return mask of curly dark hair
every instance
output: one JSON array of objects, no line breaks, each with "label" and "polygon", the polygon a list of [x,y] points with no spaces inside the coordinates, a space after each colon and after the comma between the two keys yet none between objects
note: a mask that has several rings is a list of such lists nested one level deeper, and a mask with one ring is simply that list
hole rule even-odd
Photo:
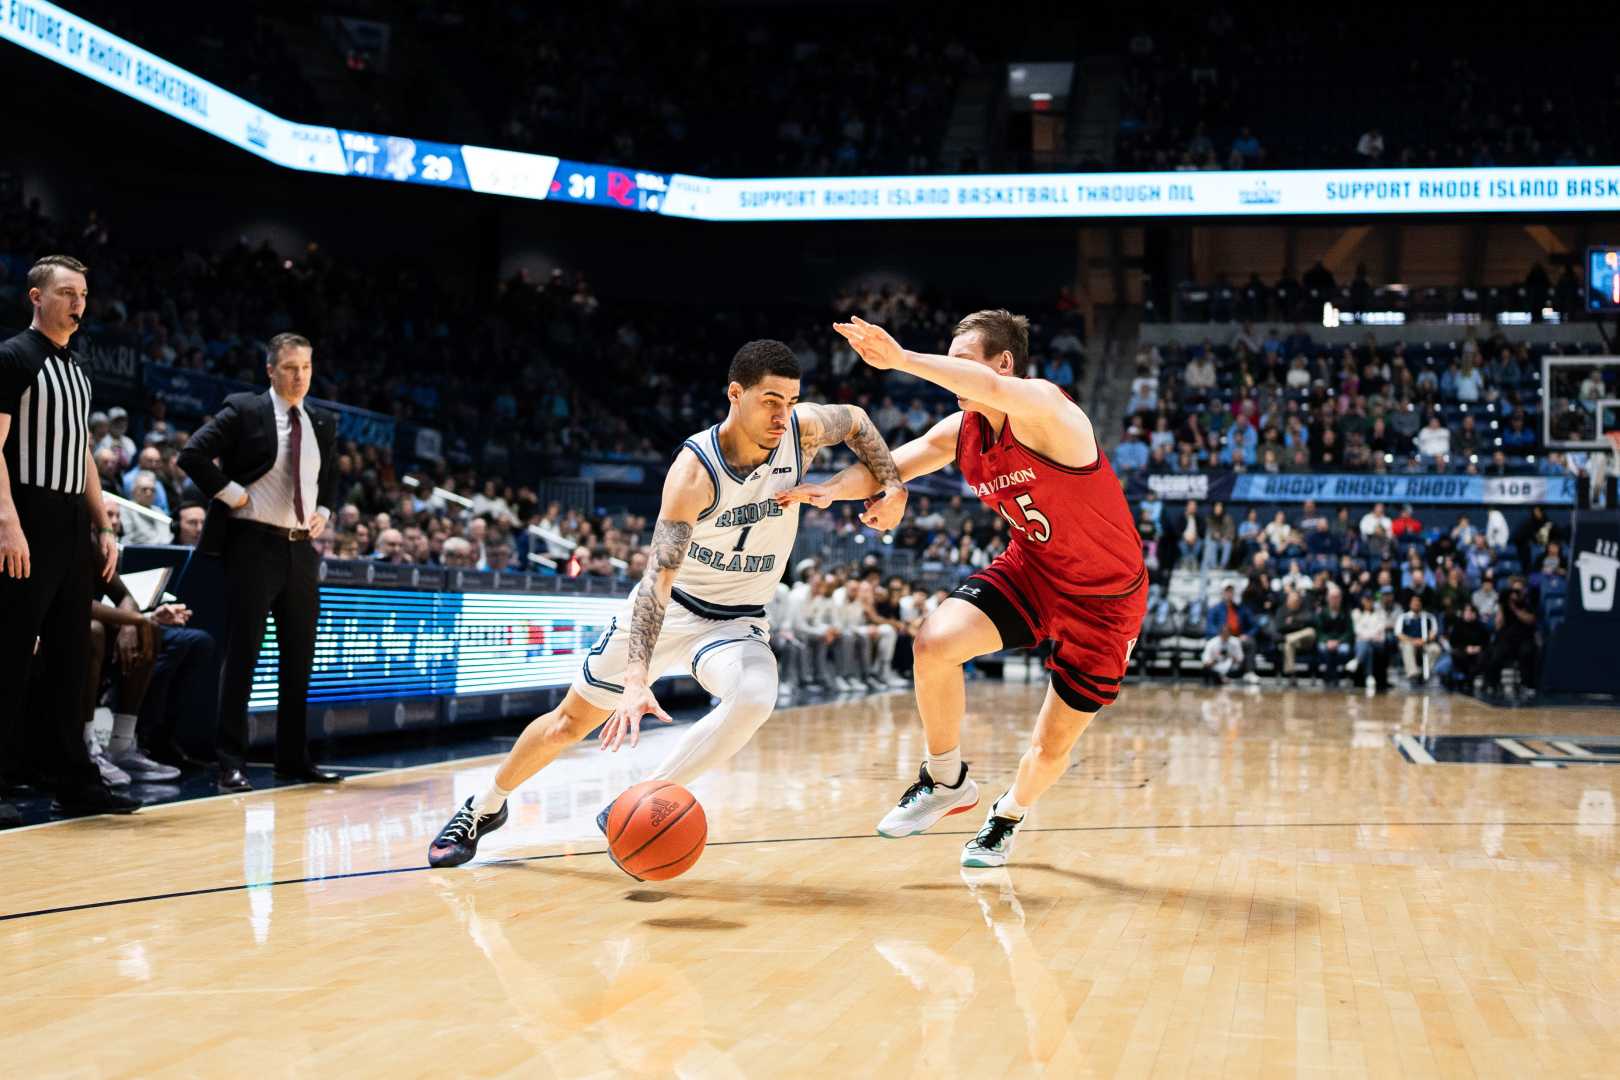
[{"label": "curly dark hair", "polygon": [[773,339],[761,339],[745,343],[736,353],[729,367],[728,380],[739,383],[744,389],[751,388],[768,375],[794,379],[801,379],[801,371],[796,356],[785,343]]}]

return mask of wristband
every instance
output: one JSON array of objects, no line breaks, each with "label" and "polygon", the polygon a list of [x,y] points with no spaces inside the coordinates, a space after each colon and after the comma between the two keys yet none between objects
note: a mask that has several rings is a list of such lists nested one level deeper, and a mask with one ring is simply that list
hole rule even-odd
[{"label": "wristband", "polygon": [[116,530],[108,525],[103,527],[98,527],[96,531],[99,535],[112,535],[116,536]]}]

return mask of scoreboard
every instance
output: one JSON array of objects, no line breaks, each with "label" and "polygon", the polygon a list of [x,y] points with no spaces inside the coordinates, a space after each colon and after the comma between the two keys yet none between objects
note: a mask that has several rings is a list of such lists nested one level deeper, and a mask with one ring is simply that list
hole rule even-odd
[{"label": "scoreboard", "polygon": [[470,185],[460,146],[401,137],[342,130],[338,134],[347,172],[351,176],[371,177],[398,181],[469,189]]},{"label": "scoreboard", "polygon": [[549,200],[584,203],[614,208],[659,213],[669,189],[670,175],[642,170],[561,160],[547,195]]},{"label": "scoreboard", "polygon": [[340,129],[337,134],[346,173],[350,176],[505,194],[653,213],[661,212],[670,184],[670,174],[469,146]]}]

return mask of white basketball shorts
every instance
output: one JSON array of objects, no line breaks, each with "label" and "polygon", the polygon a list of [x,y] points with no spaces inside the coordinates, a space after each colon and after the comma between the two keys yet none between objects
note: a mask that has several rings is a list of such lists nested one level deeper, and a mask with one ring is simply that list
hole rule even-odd
[{"label": "white basketball shorts", "polygon": [[[713,665],[731,663],[746,649],[775,659],[769,644],[769,624],[763,616],[744,615],[717,619],[698,614],[677,599],[670,600],[648,669],[651,680],[673,673],[691,674],[705,689],[718,684],[712,680]],[[632,593],[619,613],[586,656],[571,689],[591,704],[602,709],[615,709],[623,692],[623,677],[627,665],[630,623],[636,594]],[[703,602],[683,596],[686,603],[698,606]],[[712,612],[719,615],[724,609],[709,607]]]}]

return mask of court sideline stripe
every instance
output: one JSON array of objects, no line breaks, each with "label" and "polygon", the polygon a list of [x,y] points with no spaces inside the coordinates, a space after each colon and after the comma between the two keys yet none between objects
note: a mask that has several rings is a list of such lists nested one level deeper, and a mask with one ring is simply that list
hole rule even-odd
[{"label": "court sideline stripe", "polygon": [[[476,767],[479,762],[504,759],[509,750],[404,766],[360,767],[323,764],[323,768],[331,770],[364,768],[370,770],[356,775],[356,780],[450,767],[467,768]],[[320,785],[297,783],[255,789],[247,792],[234,792],[161,802],[142,806],[136,813],[141,816],[223,800],[242,799]],[[39,829],[62,826],[101,817],[132,818],[136,815],[85,814],[59,818],[0,831],[0,839]],[[839,696],[820,702],[805,702],[777,707],[772,715],[793,710],[814,707],[839,701]],[[896,690],[871,692],[851,701],[883,696]],[[676,719],[675,726],[683,726],[698,722],[700,715],[687,719]],[[589,740],[581,740],[575,748],[584,746]]]},{"label": "court sideline stripe", "polygon": [[[1062,833],[1164,830],[1169,831],[1233,829],[1395,828],[1574,827],[1583,824],[1579,822],[1340,822],[1078,826],[1027,828],[1024,833]],[[301,884],[308,884],[422,872],[436,869],[423,865],[220,886],[83,903],[0,915],[1,922],[135,904]],[[707,847],[720,847],[853,840],[888,840],[875,833],[725,841],[709,843]],[[608,855],[607,849],[502,858],[469,865],[477,868],[515,865],[574,857]],[[974,836],[977,830],[956,830],[926,834],[930,836]]]}]

